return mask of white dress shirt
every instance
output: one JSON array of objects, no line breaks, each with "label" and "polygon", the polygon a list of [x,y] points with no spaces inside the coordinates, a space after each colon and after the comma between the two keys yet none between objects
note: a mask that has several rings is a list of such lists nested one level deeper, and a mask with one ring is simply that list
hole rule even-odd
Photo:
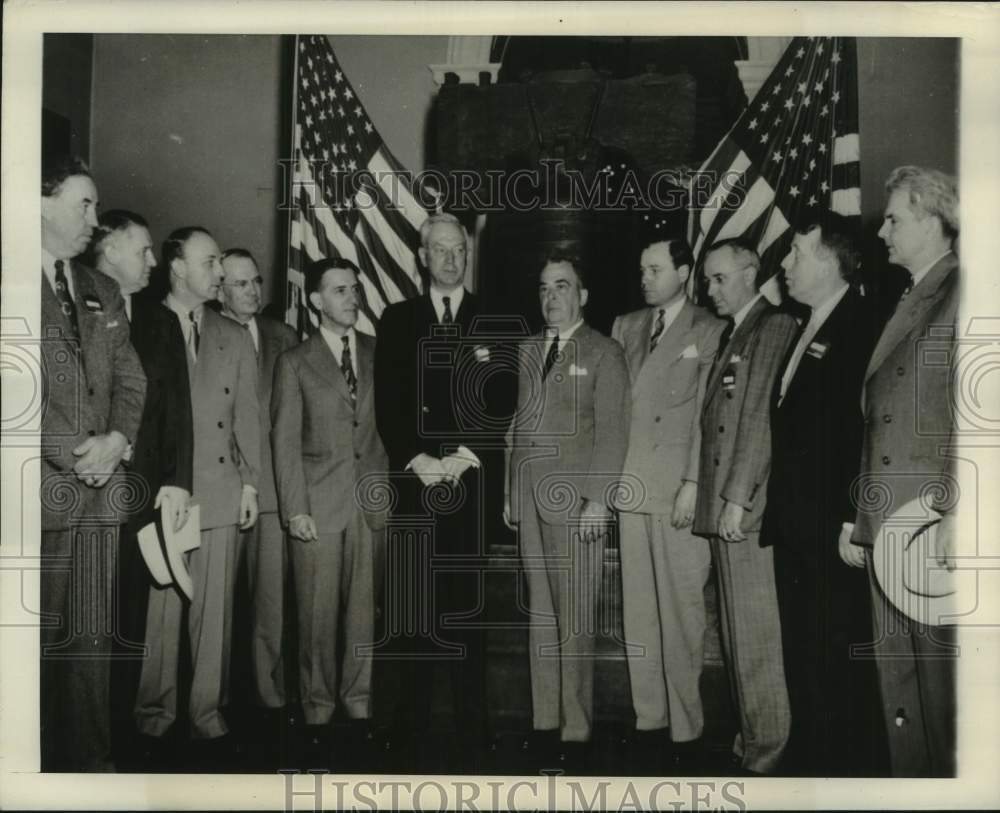
[{"label": "white dress shirt", "polygon": [[452,318],[455,319],[459,308],[464,298],[465,291],[464,287],[459,287],[451,292],[443,292],[437,289],[432,285],[430,288],[429,293],[431,300],[438,322],[442,322],[445,310],[443,299],[445,296],[449,297],[449,302]]},{"label": "white dress shirt", "polygon": [[761,293],[757,293],[754,297],[745,304],[733,317],[734,326],[733,327],[733,333],[738,328],[756,302],[760,299],[762,295]]},{"label": "white dress shirt", "polygon": [[[342,368],[343,344],[343,336],[321,325],[320,328],[320,333],[333,354],[335,358],[338,368]],[[351,363],[356,379],[358,378],[356,336],[353,326],[344,334],[348,339],[348,346],[350,350]]]},{"label": "white dress shirt", "polygon": [[197,361],[197,354],[194,346],[192,315],[194,315],[194,322],[198,325],[199,337],[202,331],[204,302],[191,309],[186,307],[172,293],[168,293],[163,303],[178,316],[185,343],[195,361]]}]

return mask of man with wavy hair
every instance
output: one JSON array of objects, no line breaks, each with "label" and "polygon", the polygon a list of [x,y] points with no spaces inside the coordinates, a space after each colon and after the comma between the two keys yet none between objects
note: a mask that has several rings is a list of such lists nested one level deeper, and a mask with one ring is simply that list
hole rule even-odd
[{"label": "man with wavy hair", "polygon": [[[871,547],[885,518],[917,496],[932,494],[943,517],[937,528],[935,554],[939,566],[954,570],[954,516],[957,492],[949,449],[954,443],[951,365],[926,363],[929,358],[954,358],[959,290],[959,262],[952,246],[959,233],[958,196],[954,179],[939,170],[904,165],[893,170],[886,183],[887,204],[879,236],[887,245],[889,262],[907,269],[911,279],[877,342],[865,374],[863,403],[865,424],[861,471],[868,493],[888,494],[888,504],[876,506],[861,501],[851,541]],[[897,611],[877,584],[869,553],[867,559],[872,591],[874,630],[884,712],[893,776],[953,776],[955,769],[955,627],[918,623]],[[860,548],[850,559],[857,566],[862,565]]]}]

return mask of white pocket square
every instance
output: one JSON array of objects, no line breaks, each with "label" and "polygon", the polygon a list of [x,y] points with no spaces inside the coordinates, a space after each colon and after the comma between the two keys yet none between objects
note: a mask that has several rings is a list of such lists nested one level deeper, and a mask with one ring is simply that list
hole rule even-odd
[{"label": "white pocket square", "polygon": [[680,358],[699,358],[698,348],[693,344],[691,344],[684,348],[684,349],[680,355]]},{"label": "white pocket square", "polygon": [[119,323],[117,320],[115,320],[110,322],[106,323],[106,328],[109,329],[117,327]]},{"label": "white pocket square", "polygon": [[575,363],[571,363],[569,370],[569,376],[584,376],[588,375],[588,370],[584,367],[578,367]]}]

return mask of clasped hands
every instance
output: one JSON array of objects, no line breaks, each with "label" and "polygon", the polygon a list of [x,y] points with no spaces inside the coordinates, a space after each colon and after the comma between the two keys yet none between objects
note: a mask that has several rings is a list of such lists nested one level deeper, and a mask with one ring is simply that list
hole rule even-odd
[{"label": "clasped hands", "polygon": [[71,451],[77,459],[73,467],[73,471],[77,478],[86,485],[93,488],[100,488],[106,484],[124,457],[128,448],[128,441],[122,433],[115,429],[106,434],[89,437]]},{"label": "clasped hands", "polygon": [[475,465],[475,461],[460,452],[439,459],[425,453],[418,454],[411,463],[411,468],[424,486],[431,486],[441,482],[452,485],[458,482],[467,469]]}]

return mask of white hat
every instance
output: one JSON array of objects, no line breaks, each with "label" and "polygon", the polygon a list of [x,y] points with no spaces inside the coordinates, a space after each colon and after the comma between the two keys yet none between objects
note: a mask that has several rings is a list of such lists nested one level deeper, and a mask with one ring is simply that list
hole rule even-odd
[{"label": "white hat", "polygon": [[163,500],[159,518],[140,529],[138,536],[139,547],[149,571],[158,585],[165,586],[174,582],[190,601],[193,595],[193,583],[184,561],[183,554],[200,546],[200,505],[191,504],[186,522],[178,532],[174,532],[171,518],[167,515],[169,510],[169,501]]},{"label": "white hat", "polygon": [[899,611],[919,623],[936,626],[954,624],[959,610],[959,571],[948,571],[936,561],[936,537],[941,514],[928,506],[918,497],[904,505],[885,520],[876,536],[873,554],[873,565],[878,582],[887,598]]}]

